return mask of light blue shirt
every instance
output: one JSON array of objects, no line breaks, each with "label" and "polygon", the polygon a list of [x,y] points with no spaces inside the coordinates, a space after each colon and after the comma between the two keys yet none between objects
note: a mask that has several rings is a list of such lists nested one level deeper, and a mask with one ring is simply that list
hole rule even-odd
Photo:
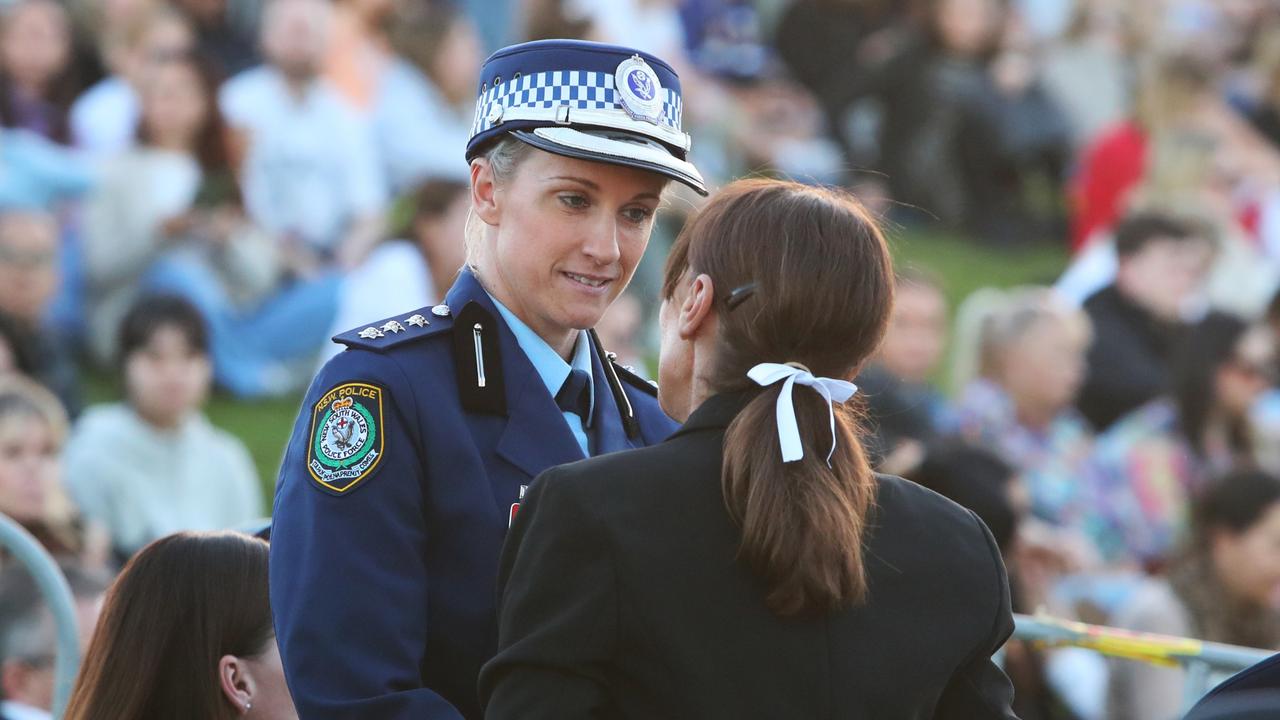
[{"label": "light blue shirt", "polygon": [[[490,296],[503,318],[517,339],[518,344],[538,373],[553,398],[559,391],[572,369],[580,369],[588,375],[589,416],[594,415],[594,385],[590,344],[584,331],[580,331],[575,347],[571,365],[564,360],[553,348],[499,301]],[[586,457],[590,457],[589,440],[583,421],[576,413],[563,412],[564,419]]]}]

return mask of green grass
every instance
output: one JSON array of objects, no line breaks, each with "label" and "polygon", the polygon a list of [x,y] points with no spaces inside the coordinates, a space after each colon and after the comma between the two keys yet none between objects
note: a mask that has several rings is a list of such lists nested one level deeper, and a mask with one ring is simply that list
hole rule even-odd
[{"label": "green grass", "polygon": [[[1016,250],[986,248],[952,236],[936,234],[895,233],[890,241],[898,264],[930,271],[941,277],[953,309],[970,292],[985,286],[1005,287],[1029,283],[1050,283],[1065,266],[1067,254],[1061,247],[1038,246]],[[277,471],[297,413],[301,398],[296,396],[254,402],[240,401],[224,395],[216,395],[208,404],[207,413],[214,423],[234,434],[245,442],[255,461],[263,487],[264,497],[269,500],[272,496]],[[102,376],[92,376],[86,380],[86,395],[91,402],[99,402],[118,399],[118,391]]]},{"label": "green grass", "polygon": [[1038,244],[1023,248],[995,248],[978,245],[958,237],[940,234],[896,233],[889,238],[897,265],[933,272],[940,277],[950,304],[953,309],[972,292],[983,287],[1009,287],[1026,284],[1052,284],[1067,265],[1068,253],[1065,246]]}]

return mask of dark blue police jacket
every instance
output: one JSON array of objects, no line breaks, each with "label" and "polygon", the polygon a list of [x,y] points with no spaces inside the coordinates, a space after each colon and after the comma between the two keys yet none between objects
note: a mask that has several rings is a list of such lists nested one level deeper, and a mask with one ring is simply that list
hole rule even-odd
[{"label": "dark blue police jacket", "polygon": [[[476,686],[479,669],[496,649],[495,586],[499,553],[523,487],[548,467],[581,459],[582,452],[549,391],[476,278],[465,269],[442,305],[391,319],[334,338],[350,346],[321,369],[306,396],[283,462],[274,505],[270,566],[270,597],[288,685],[303,720],[358,718],[431,720],[480,717]],[[666,438],[677,426],[660,411],[652,386],[613,364],[591,332],[595,399],[590,435],[595,454],[652,445]]]}]

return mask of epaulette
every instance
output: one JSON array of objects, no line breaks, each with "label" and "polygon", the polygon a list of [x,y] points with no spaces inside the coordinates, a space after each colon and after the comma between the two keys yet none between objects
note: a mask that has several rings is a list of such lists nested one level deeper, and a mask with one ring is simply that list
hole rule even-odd
[{"label": "epaulette", "polygon": [[656,383],[641,376],[635,372],[631,365],[620,365],[616,360],[616,354],[610,352],[606,354],[616,373],[620,381],[624,382],[633,387],[653,396],[657,397],[658,387]]},{"label": "epaulette", "polygon": [[447,305],[441,304],[384,319],[375,323],[357,327],[333,337],[333,341],[343,344],[350,348],[357,348],[383,352],[403,344],[433,336],[451,328],[453,324],[453,313]]}]

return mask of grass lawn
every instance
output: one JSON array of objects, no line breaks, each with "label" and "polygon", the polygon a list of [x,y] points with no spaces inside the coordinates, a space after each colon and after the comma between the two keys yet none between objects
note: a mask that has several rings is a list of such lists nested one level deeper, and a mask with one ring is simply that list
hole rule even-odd
[{"label": "grass lawn", "polygon": [[[952,307],[974,290],[987,286],[1005,287],[1028,283],[1047,283],[1053,280],[1065,265],[1067,254],[1064,248],[1041,246],[1020,250],[984,248],[951,236],[895,233],[891,241],[897,262],[934,272],[942,278]],[[217,395],[209,403],[208,414],[213,422],[238,436],[246,443],[256,463],[263,486],[264,496],[270,499],[279,464],[296,416],[301,398],[297,396],[254,402],[238,401],[223,395]],[[96,402],[118,398],[118,390],[102,377],[91,377],[87,382],[86,392],[91,401]]]}]

